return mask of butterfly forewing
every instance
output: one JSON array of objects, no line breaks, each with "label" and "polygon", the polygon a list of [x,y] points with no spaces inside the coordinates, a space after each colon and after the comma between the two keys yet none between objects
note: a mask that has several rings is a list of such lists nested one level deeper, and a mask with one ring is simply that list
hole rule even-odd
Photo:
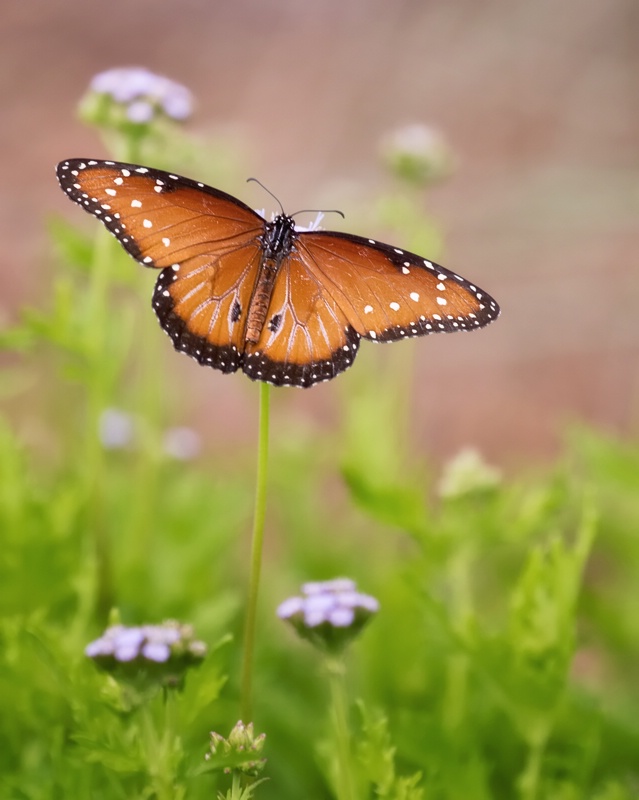
[{"label": "butterfly forewing", "polygon": [[257,237],[263,230],[263,220],[250,208],[226,193],[167,172],[125,163],[79,159],[59,163],[57,173],[61,188],[79,205],[102,221],[132,256],[146,266],[164,268],[202,254],[218,254],[231,250]]},{"label": "butterfly forewing", "polygon": [[251,378],[270,382],[276,385],[308,386],[331,379],[351,365],[358,350],[360,337],[316,275],[312,274],[295,250],[287,260],[285,269],[281,269],[277,276],[266,321],[257,344],[247,346],[243,370]]},{"label": "butterfly forewing", "polygon": [[430,261],[407,251],[362,237],[334,232],[317,231],[300,235],[296,246],[301,257],[345,314],[349,322],[361,336],[377,341],[393,341],[407,337],[460,330],[471,330],[487,324],[498,316],[499,309],[495,301],[486,293],[460,276]]},{"label": "butterfly forewing", "polygon": [[263,231],[264,221],[249,207],[225,193],[170,173],[130,164],[76,158],[58,165],[58,179],[69,197],[103,222],[133,257],[146,266],[161,269],[153,297],[153,306],[162,326],[172,339],[176,349],[190,355],[201,363],[228,372],[236,371],[242,362],[244,323],[259,268],[261,253],[258,238]]}]

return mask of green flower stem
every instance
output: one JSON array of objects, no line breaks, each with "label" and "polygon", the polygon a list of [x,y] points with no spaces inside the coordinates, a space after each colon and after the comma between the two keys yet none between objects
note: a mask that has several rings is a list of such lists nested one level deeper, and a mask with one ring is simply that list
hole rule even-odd
[{"label": "green flower stem", "polygon": [[342,656],[335,656],[326,658],[326,666],[329,677],[331,700],[331,714],[334,736],[334,742],[337,756],[336,792],[338,800],[354,800],[356,795],[351,765],[351,753],[350,730],[348,719],[348,704],[345,680],[345,665]]},{"label": "green flower stem", "polygon": [[85,469],[87,498],[89,513],[88,525],[93,541],[93,556],[96,566],[96,612],[99,618],[104,619],[113,605],[113,588],[110,546],[104,513],[103,493],[104,479],[104,451],[98,436],[99,418],[108,403],[110,368],[104,363],[106,358],[105,349],[106,311],[109,279],[110,249],[112,243],[108,234],[100,229],[95,241],[85,320],[88,394],[87,403]]},{"label": "green flower stem", "polygon": [[[95,607],[98,618],[105,619],[114,604],[114,593],[111,546],[104,512],[103,489],[105,477],[104,472],[104,451],[98,436],[98,429],[100,416],[109,403],[110,390],[117,378],[119,365],[114,364],[106,340],[111,265],[114,241],[106,231],[99,231],[96,237],[92,261],[91,278],[83,322],[87,363],[87,392],[86,449],[84,457],[88,511],[88,525],[92,540],[96,574]],[[121,142],[116,158],[134,158],[139,151],[139,142],[132,139]]]},{"label": "green flower stem", "polygon": [[517,783],[521,800],[537,800],[539,793],[539,787],[541,775],[541,770],[547,737],[543,735],[536,740],[529,743],[528,757],[523,771],[518,778]]},{"label": "green flower stem", "polygon": [[238,771],[234,771],[232,777],[232,787],[230,793],[228,794],[229,800],[243,800],[243,792],[240,775]]},{"label": "green flower stem", "polygon": [[269,422],[270,385],[266,383],[260,383],[260,402],[256,488],[251,555],[251,566],[244,636],[244,647],[241,686],[241,718],[247,724],[252,721],[252,674],[258,597],[263,545],[266,504]]},{"label": "green flower stem", "polygon": [[164,345],[156,327],[149,324],[153,320],[146,320],[140,333],[142,360],[138,367],[138,373],[136,407],[143,423],[139,425],[141,440],[137,449],[134,482],[135,487],[130,510],[129,562],[133,571],[131,575],[137,575],[141,581],[147,580],[148,554],[154,547],[155,524],[157,516],[161,456],[159,446],[164,390],[160,365],[162,361],[159,345]]},{"label": "green flower stem", "polygon": [[[472,545],[459,545],[458,551],[452,558],[448,568],[451,600],[450,622],[461,639],[469,646],[470,642],[473,606],[471,578],[474,552]],[[449,732],[454,733],[462,724],[466,714],[466,709],[470,661],[466,649],[455,652],[448,660],[444,708],[444,724]]]}]

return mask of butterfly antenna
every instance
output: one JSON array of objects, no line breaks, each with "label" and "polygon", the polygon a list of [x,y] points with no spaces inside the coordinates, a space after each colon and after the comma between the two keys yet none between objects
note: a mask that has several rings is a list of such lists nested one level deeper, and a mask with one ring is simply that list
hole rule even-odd
[{"label": "butterfly antenna", "polygon": [[313,213],[320,214],[335,213],[339,215],[343,218],[345,218],[345,215],[342,211],[334,209],[329,210],[323,209],[305,209],[297,211],[290,216],[294,217],[299,214],[306,213]]},{"label": "butterfly antenna", "polygon": [[273,194],[268,188],[257,179],[253,177],[247,178],[247,182],[255,182],[274,199],[278,204],[280,208],[282,215],[285,216],[285,212],[281,203],[278,197]]}]

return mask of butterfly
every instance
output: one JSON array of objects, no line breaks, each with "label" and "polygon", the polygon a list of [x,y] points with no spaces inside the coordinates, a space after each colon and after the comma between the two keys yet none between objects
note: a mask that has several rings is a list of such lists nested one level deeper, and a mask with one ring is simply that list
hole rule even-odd
[{"label": "butterfly", "polygon": [[143,265],[159,271],[151,305],[175,348],[205,365],[229,374],[241,369],[249,378],[281,386],[307,387],[331,379],[352,365],[362,340],[385,342],[442,332],[468,331],[485,326],[499,316],[499,306],[487,293],[464,278],[414,253],[371,239],[347,233],[322,230],[297,230],[293,217],[280,213],[270,223],[245,203],[224,192],[179,175],[139,165],[91,159],[69,159],[56,167],[60,186],[70,199],[101,221],[130,255]]}]

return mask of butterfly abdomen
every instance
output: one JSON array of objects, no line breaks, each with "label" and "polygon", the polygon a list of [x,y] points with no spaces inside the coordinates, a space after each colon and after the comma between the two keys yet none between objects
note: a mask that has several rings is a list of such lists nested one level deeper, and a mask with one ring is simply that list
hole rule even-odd
[{"label": "butterfly abdomen", "polygon": [[292,249],[295,236],[294,223],[293,218],[283,215],[278,215],[275,220],[267,225],[262,239],[263,255],[257,282],[249,307],[245,338],[248,343],[257,344],[266,320],[276,278],[283,260],[288,256]]},{"label": "butterfly abdomen", "polygon": [[280,267],[280,261],[269,260],[263,259],[258,280],[253,296],[251,300],[248,313],[245,338],[247,342],[254,344],[258,342],[265,322],[273,291],[274,284]]}]

